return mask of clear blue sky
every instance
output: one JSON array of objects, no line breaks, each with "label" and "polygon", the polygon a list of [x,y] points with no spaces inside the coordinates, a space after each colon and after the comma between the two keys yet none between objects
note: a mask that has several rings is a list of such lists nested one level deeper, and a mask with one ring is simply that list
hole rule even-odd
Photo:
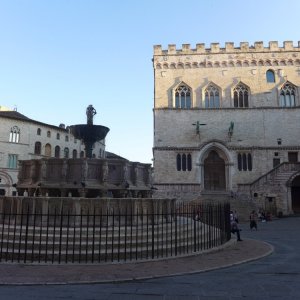
[{"label": "clear blue sky", "polygon": [[300,0],[206,0],[171,0],[106,0],[0,0],[0,105],[12,108],[16,106],[18,111],[33,119],[54,125],[62,124],[71,125],[86,122],[85,108],[92,103],[98,112],[93,122],[111,128],[106,140],[107,150],[132,160],[151,164],[153,139],[153,70],[152,65],[153,45],[161,44],[165,50],[168,44],[176,44],[179,49],[183,43],[190,43],[193,49],[197,43],[206,43],[208,48],[211,42],[218,42],[223,46],[228,42],[235,42],[237,47],[242,40],[252,44],[256,41],[264,41],[266,47],[271,40],[278,40],[281,47],[284,40],[291,40],[296,44],[300,38]]}]

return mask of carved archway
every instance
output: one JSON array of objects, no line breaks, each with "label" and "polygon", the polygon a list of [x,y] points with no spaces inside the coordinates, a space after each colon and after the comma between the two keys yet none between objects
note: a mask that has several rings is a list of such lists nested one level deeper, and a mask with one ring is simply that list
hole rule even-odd
[{"label": "carved archway", "polygon": [[232,159],[230,153],[225,145],[217,141],[215,141],[207,144],[202,148],[199,154],[200,166],[200,179],[202,190],[209,191],[227,191],[231,190],[231,167],[233,164]]},{"label": "carved archway", "polygon": [[10,195],[12,194],[12,190],[14,190],[16,189],[12,187],[13,181],[10,175],[3,171],[0,171],[0,188],[1,192],[0,193],[2,196],[5,195]]}]

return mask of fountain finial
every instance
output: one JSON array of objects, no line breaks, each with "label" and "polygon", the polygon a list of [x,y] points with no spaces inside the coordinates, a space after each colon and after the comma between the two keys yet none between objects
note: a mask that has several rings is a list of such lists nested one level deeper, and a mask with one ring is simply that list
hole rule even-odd
[{"label": "fountain finial", "polygon": [[92,105],[89,105],[86,110],[87,120],[87,124],[89,125],[93,125],[93,118],[96,113],[97,113],[95,109]]}]

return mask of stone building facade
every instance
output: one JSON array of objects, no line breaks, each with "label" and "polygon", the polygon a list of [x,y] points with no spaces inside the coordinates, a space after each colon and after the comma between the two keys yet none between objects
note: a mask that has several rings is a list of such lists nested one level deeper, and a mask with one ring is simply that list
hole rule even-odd
[{"label": "stone building facade", "polygon": [[[0,184],[0,195],[4,195],[8,196],[16,194],[16,189],[13,185],[17,183],[18,179],[18,161],[23,160],[48,158],[52,157],[61,158],[69,158],[84,157],[85,148],[83,144],[80,140],[76,140],[70,132],[69,128],[62,124],[59,126],[55,126],[37,121],[29,118],[16,111],[5,108],[0,106]],[[93,157],[98,158],[105,157],[105,141],[103,140],[94,144]]]},{"label": "stone building facade", "polygon": [[296,47],[292,42],[286,41],[281,48],[277,42],[270,42],[266,48],[262,42],[256,42],[252,46],[245,42],[236,47],[233,43],[226,43],[224,49],[217,43],[211,44],[209,49],[203,44],[197,44],[195,50],[185,43],[180,50],[174,45],[170,45],[164,50],[160,45],[154,46],[153,64],[154,70],[154,145],[153,149],[154,161],[154,184],[157,189],[156,195],[175,197],[182,200],[207,197],[214,198],[218,195],[227,195],[237,203],[248,202],[261,209],[271,209],[278,214],[290,214],[300,211],[300,168],[298,164],[300,147],[300,41]]}]

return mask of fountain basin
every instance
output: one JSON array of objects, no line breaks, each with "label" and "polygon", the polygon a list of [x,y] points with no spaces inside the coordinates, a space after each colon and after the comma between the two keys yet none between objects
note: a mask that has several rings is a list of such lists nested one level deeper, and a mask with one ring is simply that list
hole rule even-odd
[{"label": "fountain basin", "polygon": [[71,133],[78,139],[80,139],[84,141],[91,142],[93,143],[100,140],[103,140],[106,136],[110,129],[107,127],[100,125],[80,124],[76,124],[78,125],[74,125],[70,126]]},{"label": "fountain basin", "polygon": [[106,136],[109,131],[109,128],[101,125],[85,124],[76,124],[78,125],[74,125],[70,126],[71,133],[75,136],[76,139],[78,139],[82,140],[85,145],[86,155],[87,158],[92,158],[93,144],[97,141],[103,140]]}]

